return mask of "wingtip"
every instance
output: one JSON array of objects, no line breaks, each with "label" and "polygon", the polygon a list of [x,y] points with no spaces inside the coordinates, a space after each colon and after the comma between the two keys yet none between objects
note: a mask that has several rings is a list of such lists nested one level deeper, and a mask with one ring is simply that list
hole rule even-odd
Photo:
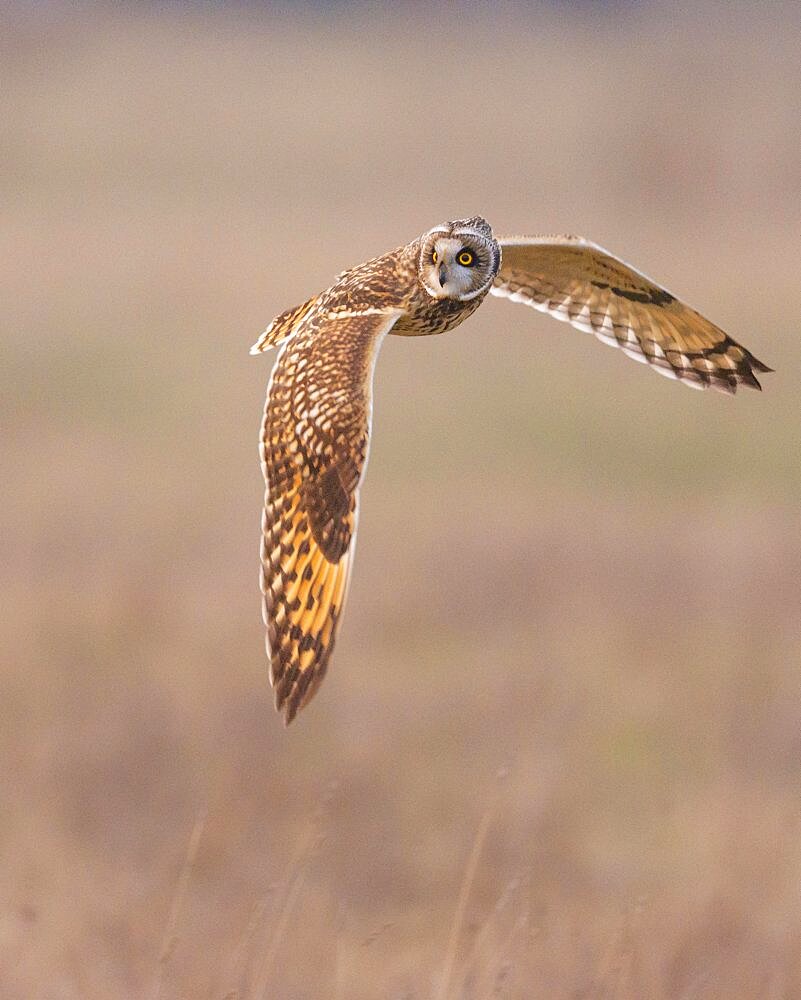
[{"label": "wingtip", "polygon": [[271,346],[268,339],[274,325],[272,322],[261,334],[257,340],[250,349],[250,355],[257,355],[264,352],[265,347]]},{"label": "wingtip", "polygon": [[296,695],[293,697],[293,691],[287,692],[285,686],[279,682],[279,684],[274,686],[274,703],[276,711],[282,716],[283,725],[285,729],[290,725],[297,714],[299,706]]},{"label": "wingtip", "polygon": [[750,367],[747,372],[741,373],[739,377],[742,384],[761,392],[762,388],[760,381],[756,378],[755,372],[772,374],[774,370],[751,356],[749,359]]}]

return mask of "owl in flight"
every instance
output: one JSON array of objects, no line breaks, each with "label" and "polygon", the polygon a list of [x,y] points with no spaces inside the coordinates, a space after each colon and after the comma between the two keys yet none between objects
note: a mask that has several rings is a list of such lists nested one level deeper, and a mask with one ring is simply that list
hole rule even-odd
[{"label": "owl in flight", "polygon": [[261,584],[267,649],[276,707],[289,723],[314,695],[327,671],[346,597],[356,541],[360,485],[368,459],[374,366],[384,335],[423,336],[447,332],[472,314],[489,293],[531,306],[592,334],[663,375],[699,389],[710,387],[733,394],[739,384],[760,389],[756,374],[771,370],[709,321],[654,282],[597,245],[576,236],[495,238],[485,219],[477,217],[440,224],[404,246],[341,273],[331,287],[275,318],[250,351],[254,355],[280,344],[268,389],[259,451],[267,489],[262,521]]}]

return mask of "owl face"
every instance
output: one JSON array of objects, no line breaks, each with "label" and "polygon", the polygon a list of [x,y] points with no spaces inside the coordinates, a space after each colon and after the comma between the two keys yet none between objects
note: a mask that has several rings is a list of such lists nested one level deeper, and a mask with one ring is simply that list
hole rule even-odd
[{"label": "owl face", "polygon": [[419,265],[419,278],[426,292],[435,299],[449,299],[459,301],[470,301],[488,290],[498,272],[501,256],[500,249],[488,223],[480,217],[470,219],[446,223],[429,230],[421,239],[421,251]]}]

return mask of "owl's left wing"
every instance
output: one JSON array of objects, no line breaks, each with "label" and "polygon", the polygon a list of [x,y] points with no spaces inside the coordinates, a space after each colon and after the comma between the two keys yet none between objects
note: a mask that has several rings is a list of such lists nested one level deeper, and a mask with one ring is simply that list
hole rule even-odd
[{"label": "owl's left wing", "polygon": [[711,387],[733,394],[739,384],[760,388],[755,372],[771,372],[769,368],[708,320],[641,273],[592,242],[576,236],[501,237],[502,263],[490,293],[526,304],[595,335],[605,343],[621,348],[626,355],[652,366],[657,372],[700,389]]},{"label": "owl's left wing", "polygon": [[327,670],[344,604],[354,553],[357,524],[359,488],[368,457],[373,369],[380,343],[401,314],[399,310],[327,311],[320,305],[306,314],[282,347],[270,380],[261,437],[261,456],[266,488],[261,544],[263,611],[276,709],[284,711],[287,725],[314,694]]}]

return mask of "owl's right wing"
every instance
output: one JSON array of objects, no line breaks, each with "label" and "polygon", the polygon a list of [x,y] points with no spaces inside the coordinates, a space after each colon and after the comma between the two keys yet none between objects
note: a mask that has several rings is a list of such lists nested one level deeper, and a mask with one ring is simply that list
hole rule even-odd
[{"label": "owl's right wing", "polygon": [[761,387],[754,373],[772,371],[718,327],[637,270],[594,243],[577,236],[501,237],[502,262],[490,293],[534,307],[595,336],[664,375],[701,389],[709,386],[732,394],[740,383],[757,389]]},{"label": "owl's right wing", "polygon": [[327,669],[345,601],[354,552],[357,525],[359,488],[368,457],[373,369],[381,342],[402,313],[398,310],[377,310],[328,312],[321,306],[305,315],[281,349],[270,380],[261,437],[261,458],[266,487],[261,546],[263,610],[276,708],[284,711],[287,725],[314,695]]}]

